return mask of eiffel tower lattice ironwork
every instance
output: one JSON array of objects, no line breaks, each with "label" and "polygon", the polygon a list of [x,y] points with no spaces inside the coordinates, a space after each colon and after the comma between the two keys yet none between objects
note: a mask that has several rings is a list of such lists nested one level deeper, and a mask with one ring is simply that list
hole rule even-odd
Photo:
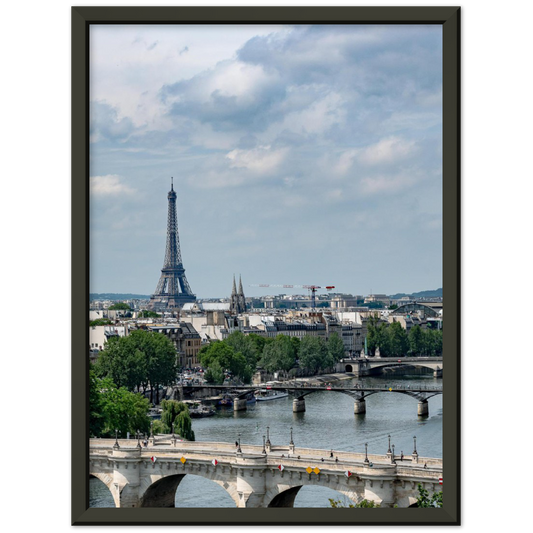
[{"label": "eiffel tower lattice ironwork", "polygon": [[173,188],[173,178],[171,178],[171,189],[168,194],[168,209],[167,232],[166,250],[163,268],[161,271],[161,275],[154,294],[150,298],[150,306],[154,309],[179,308],[185,303],[196,301],[196,297],[193,293],[185,276],[185,271],[182,262],[177,221],[177,216],[176,203],[177,195]]}]

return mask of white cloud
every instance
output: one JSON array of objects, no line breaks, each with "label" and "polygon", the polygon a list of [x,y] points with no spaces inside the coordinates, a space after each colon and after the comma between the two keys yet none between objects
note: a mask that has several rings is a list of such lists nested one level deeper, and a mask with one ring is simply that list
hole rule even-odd
[{"label": "white cloud", "polygon": [[134,190],[122,182],[122,178],[117,175],[106,175],[104,176],[95,176],[90,178],[90,191],[92,195],[99,196],[106,196],[124,194],[132,194]]},{"label": "white cloud", "polygon": [[413,174],[402,174],[390,176],[384,175],[363,178],[360,182],[361,188],[361,193],[367,195],[379,195],[396,194],[412,187],[419,179]]},{"label": "white cloud", "polygon": [[236,149],[228,153],[226,157],[231,161],[230,166],[233,168],[245,168],[256,173],[262,174],[270,172],[276,169],[282,162],[288,150],[286,149],[271,150],[271,146],[260,146],[250,150],[244,150]]},{"label": "white cloud", "polygon": [[369,165],[389,164],[404,160],[416,152],[416,145],[414,141],[407,141],[397,137],[391,137],[382,140],[375,144],[364,149],[359,156],[358,160],[362,163]]}]

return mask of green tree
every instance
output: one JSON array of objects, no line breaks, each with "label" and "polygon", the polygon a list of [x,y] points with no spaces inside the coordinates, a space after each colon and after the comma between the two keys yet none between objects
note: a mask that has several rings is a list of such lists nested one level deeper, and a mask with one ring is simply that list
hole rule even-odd
[{"label": "green tree", "polygon": [[207,369],[204,374],[204,378],[208,384],[223,384],[225,376],[224,371],[219,362],[215,360],[210,365]]},{"label": "green tree", "polygon": [[114,323],[110,320],[106,318],[101,318],[91,321],[90,320],[89,326],[92,327],[106,325],[110,325]]},{"label": "green tree", "polygon": [[222,341],[216,341],[204,347],[199,352],[198,357],[202,366],[207,369],[206,378],[211,380],[216,379],[220,374],[220,368],[224,371],[229,371],[235,376],[240,379],[245,383],[249,383],[253,374],[254,369],[248,364],[244,356],[241,352],[237,352],[230,346]]},{"label": "green tree", "polygon": [[163,400],[161,404],[163,409],[161,417],[164,433],[171,433],[173,423],[175,433],[177,433],[183,438],[187,440],[194,441],[195,439],[194,431],[192,429],[192,422],[190,416],[188,407],[185,403],[172,400]]},{"label": "green tree", "polygon": [[345,353],[344,347],[344,343],[338,333],[332,333],[329,337],[327,343],[327,349],[329,357],[331,364],[328,366],[333,366],[343,358]]},{"label": "green tree", "polygon": [[442,355],[442,330],[425,329],[424,332],[424,336],[425,354],[429,356],[438,356]]},{"label": "green tree", "polygon": [[290,337],[290,340],[293,347],[295,358],[297,359],[299,355],[300,345],[300,339],[297,337]]},{"label": "green tree", "polygon": [[432,507],[439,508],[443,507],[443,493],[442,491],[434,493],[430,496],[428,491],[419,483],[418,486],[419,495],[417,501],[417,507],[421,507],[425,508]]},{"label": "green tree", "polygon": [[176,357],[176,350],[173,343],[164,335],[157,332],[142,330],[135,330],[125,337],[113,337],[109,340],[96,363],[95,369],[99,377],[110,377],[118,387],[125,386],[129,391],[145,389],[150,386],[151,396],[149,400],[153,403],[159,403],[159,385],[170,385],[175,381],[177,372]]},{"label": "green tree", "polygon": [[108,377],[119,387],[125,387],[132,392],[135,388],[140,391],[141,384],[146,381],[146,362],[142,352],[134,347],[132,341],[126,337],[115,337],[110,338],[104,348],[95,364],[95,371],[99,377]]},{"label": "green tree", "polygon": [[139,318],[159,318],[161,315],[153,311],[149,310],[142,310],[139,315]]},{"label": "green tree", "polygon": [[159,404],[159,385],[166,386],[175,383],[177,372],[177,366],[176,349],[172,341],[163,334],[151,331],[138,330],[131,333],[129,337],[134,343],[138,343],[139,349],[144,356],[146,363],[146,376],[150,384],[151,394],[151,400],[154,404],[154,390],[155,392],[155,403]]},{"label": "green tree", "polygon": [[118,302],[116,303],[111,305],[108,309],[111,310],[130,310],[131,308],[129,305],[123,302]]},{"label": "green tree", "polygon": [[414,356],[419,356],[423,354],[425,350],[424,335],[423,331],[419,325],[414,325],[410,330],[408,335],[409,347],[410,354]]},{"label": "green tree", "polygon": [[380,319],[378,313],[374,313],[368,318],[367,327],[367,347],[370,355],[375,355],[375,351],[379,346],[382,356],[383,352],[387,350],[387,342],[388,340],[385,332],[386,326]]},{"label": "green tree", "polygon": [[100,385],[101,381],[97,376],[95,371],[91,367],[89,374],[89,430],[90,436],[100,436],[105,425],[105,422],[103,416],[100,395]]},{"label": "green tree", "polygon": [[259,335],[255,333],[252,333],[247,336],[248,340],[249,339],[253,342],[256,350],[256,354],[257,354],[259,358],[260,356],[263,352],[264,347],[267,342],[267,338],[263,336]]},{"label": "green tree", "polygon": [[285,371],[289,371],[295,364],[296,359],[295,356],[294,345],[291,341],[291,338],[283,334],[279,334],[274,339],[274,341],[265,345],[260,363],[261,367],[272,373],[280,370]]},{"label": "green tree", "polygon": [[120,436],[125,437],[128,432],[134,435],[137,431],[148,432],[150,425],[150,420],[148,416],[150,405],[149,401],[140,394],[131,392],[124,387],[118,388],[110,378],[98,379],[93,372],[90,383],[90,416],[89,425],[92,437],[114,437],[116,428],[120,431]]},{"label": "green tree", "polygon": [[302,338],[300,343],[299,362],[300,367],[305,369],[308,371],[315,373],[321,368],[325,368],[328,362],[328,357],[326,344],[322,338],[314,336],[307,335]]},{"label": "green tree", "polygon": [[331,508],[379,508],[381,504],[377,504],[373,501],[364,499],[357,504],[349,503],[347,506],[346,503],[340,500],[335,500],[330,498],[329,500]]},{"label": "green tree", "polygon": [[256,342],[248,336],[239,331],[235,331],[226,338],[223,342],[233,348],[235,352],[241,352],[245,358],[248,365],[255,370],[257,363],[258,357],[261,352],[257,352]]},{"label": "green tree", "polygon": [[403,356],[407,353],[409,345],[407,334],[405,330],[399,322],[392,322],[386,329],[387,340],[386,347],[386,353],[381,355],[396,356]]}]

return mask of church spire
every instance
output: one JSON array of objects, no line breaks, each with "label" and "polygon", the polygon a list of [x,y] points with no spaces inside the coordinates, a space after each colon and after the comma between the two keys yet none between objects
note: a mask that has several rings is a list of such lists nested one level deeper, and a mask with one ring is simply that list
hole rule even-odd
[{"label": "church spire", "polygon": [[239,283],[239,291],[237,292],[235,276],[234,274],[233,279],[233,286],[232,293],[230,299],[230,314],[237,315],[246,311],[246,306],[241,277],[240,276]]}]

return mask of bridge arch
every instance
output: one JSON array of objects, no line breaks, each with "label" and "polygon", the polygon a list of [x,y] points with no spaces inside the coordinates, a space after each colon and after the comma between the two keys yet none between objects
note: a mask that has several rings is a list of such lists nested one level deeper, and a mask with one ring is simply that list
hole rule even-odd
[{"label": "bridge arch", "polygon": [[141,485],[141,490],[140,507],[152,507],[175,508],[176,493],[180,484],[186,476],[196,477],[211,481],[221,488],[226,493],[227,493],[237,507],[239,498],[234,486],[223,481],[212,475],[204,475],[200,472],[196,473],[191,473],[160,475],[152,475],[148,478],[143,478]]},{"label": "bridge arch", "polygon": [[109,494],[113,500],[115,507],[119,506],[117,499],[116,491],[112,490],[113,478],[111,474],[105,473],[90,473],[89,478],[93,478],[97,480],[107,487]]},{"label": "bridge arch", "polygon": [[[270,500],[268,507],[295,507],[295,503],[298,503],[297,496],[300,495],[300,498],[305,501],[305,496],[312,491],[322,493],[325,502],[330,498],[336,500],[347,501],[347,507],[350,503],[354,505],[361,499],[352,491],[347,491],[337,490],[329,487],[325,487],[309,484],[302,484],[293,486],[279,492]],[[267,500],[272,496],[271,494],[267,494]]]}]

